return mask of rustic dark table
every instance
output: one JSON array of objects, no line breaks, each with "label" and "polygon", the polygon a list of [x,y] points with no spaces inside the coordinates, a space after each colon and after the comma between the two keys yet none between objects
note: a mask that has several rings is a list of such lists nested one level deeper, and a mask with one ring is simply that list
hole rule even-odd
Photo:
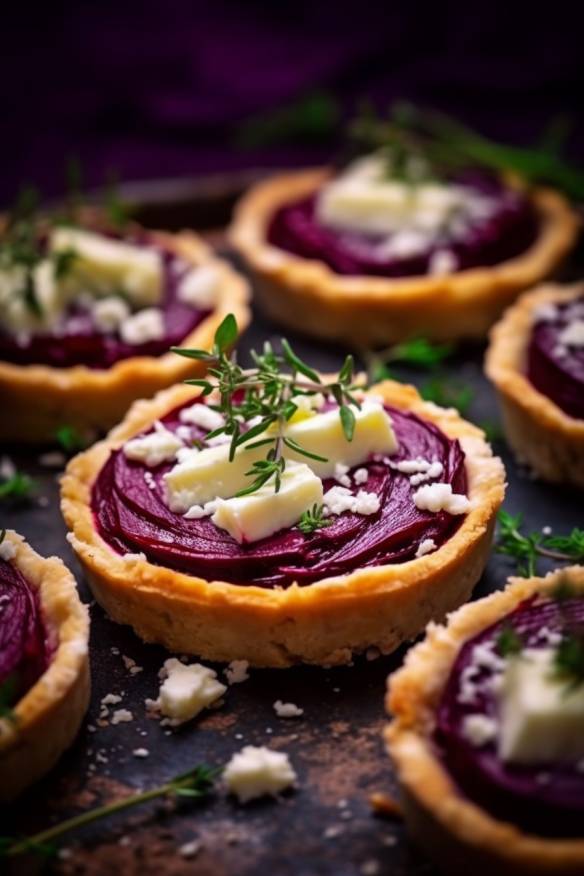
[{"label": "rustic dark table", "polygon": [[[76,575],[83,599],[90,604],[93,693],[89,714],[77,740],[55,770],[15,804],[0,811],[0,834],[29,834],[91,806],[121,798],[132,790],[152,787],[200,762],[220,766],[245,744],[266,745],[288,752],[300,779],[298,789],[277,800],[261,800],[241,807],[220,792],[195,807],[153,803],[94,825],[65,839],[58,857],[47,862],[31,857],[14,864],[14,873],[111,874],[236,874],[240,876],[374,876],[381,873],[408,876],[434,876],[433,864],[409,843],[401,823],[374,815],[368,798],[375,791],[395,792],[395,781],[382,739],[386,677],[401,663],[405,650],[373,660],[358,658],[353,666],[330,670],[302,667],[282,671],[252,670],[250,680],[229,688],[223,705],[171,734],[145,715],[144,698],[156,696],[158,671],[167,655],[162,648],[145,645],[128,629],[111,622],[94,602],[69,546],[59,510],[58,473],[39,465],[38,452],[24,453],[18,448],[1,448],[39,483],[38,496],[30,506],[0,510],[0,524],[20,531],[42,555],[60,555]],[[246,176],[128,186],[126,196],[140,204],[139,219],[155,227],[200,229],[232,259],[221,233],[213,230],[227,223],[234,198],[250,177]],[[560,533],[582,524],[581,497],[565,488],[543,485],[517,466],[501,439],[494,446],[505,462],[509,484],[505,506],[511,513],[523,512],[528,530],[550,525]],[[478,422],[498,420],[494,394],[482,373],[483,348],[467,346],[442,368],[443,375],[469,386],[475,394],[468,417]],[[287,334],[301,354],[322,371],[338,369],[346,351]],[[239,346],[243,360],[267,338],[278,340],[280,330],[257,313]],[[493,554],[474,595],[481,596],[501,587],[513,569],[506,558]],[[133,722],[99,727],[100,700],[109,693],[123,695],[121,706],[133,711]],[[305,710],[301,719],[277,718],[272,705],[276,699],[294,702]],[[428,374],[396,368],[401,378],[418,384],[427,379]],[[179,851],[182,844],[198,840],[197,855],[187,859]],[[132,659],[144,670],[131,676],[123,657]],[[148,748],[149,756],[141,760],[131,753],[137,748]]]}]

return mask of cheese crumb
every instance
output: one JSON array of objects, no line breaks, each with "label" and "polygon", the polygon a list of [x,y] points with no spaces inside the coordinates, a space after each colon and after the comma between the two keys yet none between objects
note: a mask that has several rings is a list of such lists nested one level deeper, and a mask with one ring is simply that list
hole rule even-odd
[{"label": "cheese crumb", "polygon": [[335,464],[334,474],[334,478],[338,483],[347,488],[351,487],[351,480],[349,476],[348,477],[349,466],[339,462]]},{"label": "cheese crumb", "polygon": [[0,559],[1,559],[7,562],[11,560],[15,557],[16,553],[16,546],[10,541],[4,538],[0,545]]},{"label": "cheese crumb", "polygon": [[228,791],[236,796],[240,802],[245,803],[253,799],[266,795],[274,796],[295,784],[297,777],[286,753],[273,751],[265,747],[245,746],[241,751],[233,755],[225,768],[223,776]]},{"label": "cheese crumb", "polygon": [[177,289],[177,296],[178,300],[193,307],[201,309],[214,309],[217,298],[219,279],[219,274],[216,266],[211,264],[205,264],[187,272],[181,280]]},{"label": "cheese crumb", "polygon": [[299,717],[304,714],[304,710],[293,703],[285,703],[278,699],[273,705],[275,711],[279,718],[288,718]]},{"label": "cheese crumb", "polygon": [[146,705],[169,718],[171,726],[177,726],[190,720],[221,697],[227,689],[218,679],[215,671],[200,664],[185,665],[175,658],[166,660],[160,674],[164,680],[160,688],[158,700],[148,700]]},{"label": "cheese crumb", "polygon": [[492,718],[483,714],[471,714],[464,718],[462,729],[463,734],[468,741],[475,747],[482,747],[495,739],[497,735],[497,722]]},{"label": "cheese crumb", "polygon": [[558,337],[558,340],[560,344],[567,347],[570,346],[579,348],[584,347],[584,320],[582,319],[575,320],[565,327]]},{"label": "cheese crumb", "polygon": [[144,308],[126,319],[119,327],[119,332],[122,339],[125,343],[132,345],[138,345],[152,341],[161,340],[165,334],[165,325],[163,312],[157,308]]},{"label": "cheese crumb", "polygon": [[369,474],[368,470],[365,468],[359,468],[353,473],[353,478],[356,485],[362,485],[368,480]]},{"label": "cheese crumb", "polygon": [[425,485],[421,487],[414,493],[413,497],[414,503],[418,509],[434,512],[438,512],[444,510],[453,515],[466,514],[470,509],[471,505],[467,497],[462,494],[453,493],[451,485],[446,483],[436,483],[429,485]]},{"label": "cheese crumb", "polygon": [[199,852],[201,850],[202,844],[199,840],[193,840],[183,844],[179,849],[179,853],[183,858],[187,859],[191,859],[195,857]]},{"label": "cheese crumb", "polygon": [[123,450],[125,457],[131,460],[142,462],[149,467],[156,467],[162,463],[174,460],[176,454],[183,446],[182,441],[173,433],[157,420],[154,424],[154,431],[144,436],[129,440],[124,445]]},{"label": "cheese crumb", "polygon": [[432,552],[436,550],[437,546],[434,540],[430,538],[422,540],[418,546],[415,556],[417,559]]},{"label": "cheese crumb", "polygon": [[458,261],[454,253],[448,250],[437,250],[432,255],[429,261],[428,269],[428,273],[433,276],[443,276],[455,272],[458,266]]},{"label": "cheese crumb", "polygon": [[182,423],[195,425],[210,432],[224,426],[225,420],[222,414],[214,410],[203,403],[195,403],[195,404],[180,411],[179,418]]},{"label": "cheese crumb", "polygon": [[112,725],[116,725],[120,723],[124,723],[133,721],[134,717],[132,712],[126,709],[119,709],[113,712],[111,723]]},{"label": "cheese crumb", "polygon": [[130,310],[127,304],[121,297],[113,296],[109,296],[104,298],[96,300],[92,305],[91,310],[91,315],[96,328],[100,331],[105,333],[117,331],[122,324],[130,318]]},{"label": "cheese crumb", "polygon": [[249,665],[249,661],[245,660],[232,660],[224,671],[228,684],[232,685],[237,683],[241,683],[249,679],[249,675],[248,671]]},{"label": "cheese crumb", "polygon": [[150,753],[148,749],[144,748],[135,748],[132,753],[134,757],[139,758],[146,758],[148,757]]},{"label": "cheese crumb", "polygon": [[346,511],[366,516],[377,512],[380,507],[380,501],[379,496],[375,493],[361,490],[354,496],[347,487],[338,486],[330,488],[325,494],[323,498],[325,509],[329,514],[335,515],[339,515]]}]

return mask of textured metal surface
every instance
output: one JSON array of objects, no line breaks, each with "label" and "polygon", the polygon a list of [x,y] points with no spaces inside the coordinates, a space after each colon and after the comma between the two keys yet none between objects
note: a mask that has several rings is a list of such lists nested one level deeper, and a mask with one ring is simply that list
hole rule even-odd
[{"label": "textured metal surface", "polygon": [[[386,676],[400,663],[405,649],[390,657],[371,660],[361,658],[351,667],[327,671],[311,668],[251,672],[250,681],[230,687],[222,706],[172,734],[145,716],[144,698],[157,695],[157,673],[166,655],[161,648],[143,645],[132,632],[109,621],[98,606],[91,604],[93,696],[88,718],[75,744],[52,774],[13,806],[1,812],[1,833],[31,833],[72,813],[125,795],[130,789],[151,787],[201,761],[220,766],[245,743],[266,744],[288,752],[299,776],[299,789],[277,801],[260,801],[242,808],[220,792],[195,808],[154,804],[99,824],[66,839],[64,856],[46,866],[51,873],[108,874],[118,870],[128,874],[221,874],[303,876],[373,876],[378,873],[433,876],[433,865],[408,843],[401,824],[374,817],[368,801],[371,792],[395,789],[392,772],[381,741]],[[14,461],[38,480],[40,501],[25,509],[0,509],[0,526],[8,525],[23,533],[40,553],[61,556],[76,574],[84,600],[92,599],[67,542],[59,510],[56,474],[39,465],[37,455],[9,449]],[[581,523],[581,496],[533,481],[516,466],[503,444],[496,444],[507,468],[509,484],[506,507],[511,512],[523,511],[528,529],[551,525],[559,533]],[[493,393],[481,373],[482,349],[468,348],[447,365],[446,374],[471,386],[475,394],[470,417],[478,421],[497,419]],[[344,351],[289,336],[301,353],[322,370],[338,368]],[[133,722],[99,727],[100,701],[107,693],[122,694],[122,706],[133,711]],[[493,556],[475,594],[480,596],[502,586],[511,567],[504,558]],[[239,348],[244,352],[281,332],[258,315]],[[280,719],[272,707],[276,699],[294,702],[305,710],[301,719]],[[151,203],[148,217],[172,225],[172,205],[166,202],[160,215]],[[195,857],[187,861],[178,851],[181,845],[196,838],[201,846]],[[13,871],[20,874],[38,872],[39,861],[20,861]],[[144,670],[131,676],[122,657],[132,658]],[[131,752],[140,746],[150,750],[147,759],[137,759]],[[401,371],[415,383],[427,379],[425,374]],[[199,223],[205,211],[195,200],[192,214]],[[228,191],[221,194],[225,208],[232,201]],[[182,201],[180,223],[189,214]]]}]

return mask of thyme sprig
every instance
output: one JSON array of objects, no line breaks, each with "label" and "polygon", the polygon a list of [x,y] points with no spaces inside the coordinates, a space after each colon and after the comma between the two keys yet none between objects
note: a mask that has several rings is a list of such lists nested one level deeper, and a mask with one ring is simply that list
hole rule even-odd
[{"label": "thyme sprig", "polygon": [[511,557],[515,560],[519,574],[528,577],[535,575],[538,557],[542,557],[562,562],[576,562],[584,560],[584,530],[574,528],[568,536],[545,536],[541,533],[535,532],[524,535],[521,531],[523,516],[519,514],[514,516],[503,510],[498,514],[499,530],[499,536],[496,551]]},{"label": "thyme sprig", "polygon": [[578,200],[584,198],[584,173],[561,157],[560,151],[569,128],[554,119],[540,146],[529,148],[509,146],[491,140],[445,114],[421,109],[411,104],[400,102],[391,107],[387,117],[381,117],[368,105],[351,126],[350,132],[354,140],[363,148],[384,150],[388,158],[388,168],[393,176],[403,177],[414,183],[422,177],[441,177],[457,171],[479,166],[498,172],[515,172],[530,183],[545,181],[562,189],[571,197]]},{"label": "thyme sprig", "polygon": [[510,625],[505,625],[499,632],[496,639],[496,645],[498,653],[503,657],[508,657],[517,655],[522,651],[524,644],[522,636],[518,633],[516,629]]},{"label": "thyme sprig", "polygon": [[305,534],[311,534],[317,530],[325,528],[331,525],[333,521],[325,516],[324,511],[325,510],[323,505],[314,504],[312,508],[306,511],[302,514],[298,523],[298,528]]},{"label": "thyme sprig", "polygon": [[336,402],[344,434],[349,442],[353,439],[356,419],[353,408],[361,405],[353,393],[356,388],[352,383],[354,366],[352,355],[347,357],[335,381],[324,383],[320,375],[299,357],[284,338],[281,342],[281,352],[276,352],[268,341],[261,352],[251,351],[255,367],[243,369],[229,352],[235,343],[238,333],[235,317],[229,313],[217,329],[212,351],[172,348],[179,355],[206,362],[210,378],[186,380],[186,383],[200,387],[205,397],[215,390],[219,393],[219,404],[210,406],[224,415],[224,425],[209,433],[207,439],[223,434],[230,437],[229,459],[232,461],[238,448],[245,444],[247,448],[266,447],[265,458],[254,462],[247,474],[252,479],[251,483],[235,495],[250,495],[273,478],[275,491],[279,491],[286,464],[283,449],[287,448],[305,457],[319,461],[326,459],[308,451],[286,433],[286,425],[298,409],[294,397],[321,395]]},{"label": "thyme sprig", "polygon": [[36,489],[35,481],[28,475],[19,471],[15,471],[7,477],[0,476],[0,501],[11,502],[21,502],[30,498]]},{"label": "thyme sprig", "polygon": [[46,855],[55,853],[54,842],[72,831],[103,818],[161,797],[195,800],[205,798],[212,790],[218,771],[205,765],[199,765],[194,768],[177,776],[165,783],[147,791],[142,791],[115,802],[101,806],[80,814],[27,838],[0,837],[0,857],[16,857],[29,851]]},{"label": "thyme sprig", "polygon": [[394,345],[383,350],[374,352],[364,352],[369,380],[373,383],[393,377],[389,366],[393,364],[401,364],[423,369],[433,370],[447,359],[455,349],[453,344],[440,344],[432,342],[423,337],[416,337]]},{"label": "thyme sprig", "polygon": [[581,629],[565,633],[554,652],[554,673],[557,678],[566,684],[569,692],[574,690],[584,683],[584,633]]}]

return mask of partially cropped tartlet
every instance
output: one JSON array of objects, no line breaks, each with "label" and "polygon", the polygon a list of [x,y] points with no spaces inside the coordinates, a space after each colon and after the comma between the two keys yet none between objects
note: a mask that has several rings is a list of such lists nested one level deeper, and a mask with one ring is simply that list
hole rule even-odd
[{"label": "partially cropped tartlet", "polygon": [[425,640],[408,653],[404,667],[389,679],[388,708],[393,719],[387,731],[387,742],[402,788],[406,822],[412,834],[445,873],[500,874],[504,876],[569,876],[584,873],[584,841],[581,834],[584,806],[584,567],[573,566],[541,578],[512,579],[506,589],[457,610],[444,626],[429,625]]},{"label": "partially cropped tartlet", "polygon": [[384,128],[383,146],[336,171],[330,168],[283,173],[254,185],[237,206],[230,236],[254,272],[259,303],[274,320],[319,338],[341,340],[359,348],[387,345],[419,334],[437,341],[484,337],[489,327],[519,292],[550,275],[575,242],[580,222],[565,197],[550,188],[530,187],[518,177],[476,163],[476,153],[459,156],[454,142],[420,138],[418,131],[391,125]]},{"label": "partially cropped tartlet", "polygon": [[6,221],[0,240],[0,404],[11,413],[0,425],[0,441],[51,442],[60,427],[70,426],[86,437],[106,430],[119,421],[135,398],[146,397],[178,380],[201,373],[201,364],[172,356],[168,348],[178,344],[210,346],[215,329],[227,312],[236,312],[242,329],[248,322],[247,283],[225,262],[215,257],[203,241],[190,231],[175,234],[146,230],[133,223],[117,229],[107,223],[101,210],[84,210],[65,224],[57,217],[13,216]]},{"label": "partially cropped tartlet", "polygon": [[580,283],[571,286],[545,285],[525,295],[508,311],[492,331],[485,367],[486,373],[495,386],[501,406],[506,437],[519,460],[526,463],[545,480],[570,484],[584,489],[584,285]]},{"label": "partially cropped tartlet", "polygon": [[366,392],[352,386],[350,361],[335,379],[321,378],[285,347],[284,358],[267,349],[259,358],[257,368],[244,371],[223,356],[211,363],[223,392],[179,386],[135,404],[122,424],[100,443],[71,461],[62,483],[62,507],[72,540],[97,599],[115,620],[131,625],[143,639],[215,660],[245,659],[259,666],[284,666],[299,662],[338,664],[373,645],[387,653],[467,598],[485,566],[495,518],[504,493],[504,471],[479,430],[450,411],[422,401],[414,388],[387,381]]},{"label": "partially cropped tartlet", "polygon": [[51,769],[76,736],[88,705],[90,684],[88,656],[89,620],[86,608],[80,602],[73,576],[59,559],[39,557],[14,531],[2,532],[0,550],[0,801],[10,800]]}]

